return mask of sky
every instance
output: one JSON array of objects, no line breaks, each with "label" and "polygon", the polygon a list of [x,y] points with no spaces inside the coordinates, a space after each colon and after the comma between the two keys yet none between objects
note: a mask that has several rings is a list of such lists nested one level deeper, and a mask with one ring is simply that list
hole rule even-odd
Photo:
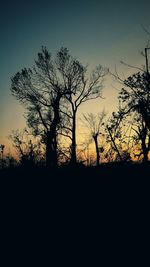
[{"label": "sky", "polygon": [[[95,66],[99,64],[109,68],[113,73],[116,66],[119,72],[128,75],[131,71],[120,64],[120,59],[128,63],[136,66],[140,66],[145,64],[144,60],[139,51],[143,50],[150,38],[143,29],[142,25],[150,32],[150,15],[149,17],[150,4],[150,0],[128,0],[124,1],[96,0],[42,0],[6,1],[1,0],[0,11],[0,107],[0,143],[8,143],[7,136],[15,129],[20,129],[25,126],[24,109],[11,94],[10,90],[11,82],[11,78],[24,67],[32,67],[39,51],[42,45],[46,46],[53,55],[63,46],[68,48],[72,56],[78,58],[84,65],[88,64],[91,69]],[[117,105],[117,101],[118,85],[116,85],[111,77],[107,77],[104,84],[103,95],[104,99],[89,102],[83,105],[80,111],[79,115],[87,112],[98,112],[105,108],[108,113],[114,110]]]}]

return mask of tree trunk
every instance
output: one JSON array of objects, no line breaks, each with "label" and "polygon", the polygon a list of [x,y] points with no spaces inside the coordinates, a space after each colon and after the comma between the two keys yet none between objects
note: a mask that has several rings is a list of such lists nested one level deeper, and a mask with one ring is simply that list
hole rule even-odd
[{"label": "tree trunk", "polygon": [[120,153],[118,149],[114,139],[110,130],[109,131],[109,127],[107,127],[107,129],[111,139],[111,141],[115,150],[117,153],[120,160],[121,162],[122,160],[122,158]]},{"label": "tree trunk", "polygon": [[75,166],[77,162],[76,149],[76,112],[74,109],[73,113],[73,117],[72,132],[72,140],[71,155],[71,162],[70,160],[71,165]]},{"label": "tree trunk", "polygon": [[142,149],[144,158],[143,156],[143,162],[146,162],[144,163],[148,162],[148,151],[145,141],[147,140],[143,139],[142,142]]},{"label": "tree trunk", "polygon": [[95,134],[93,137],[95,143],[96,155],[96,165],[99,166],[100,157],[99,153],[98,142],[98,134]]},{"label": "tree trunk", "polygon": [[55,132],[52,132],[51,130],[47,132],[46,137],[46,166],[48,167],[52,167],[52,168],[57,166],[58,162],[57,161],[57,145],[56,136]]},{"label": "tree trunk", "polygon": [[51,167],[52,163],[51,162],[52,155],[51,144],[50,132],[49,130],[46,134],[46,167]]},{"label": "tree trunk", "polygon": [[53,120],[51,124],[50,130],[47,132],[46,143],[46,166],[49,167],[57,167],[58,163],[57,148],[57,127],[60,121],[59,112],[59,105],[61,96],[62,95],[58,94],[52,106],[54,111],[54,116]]}]

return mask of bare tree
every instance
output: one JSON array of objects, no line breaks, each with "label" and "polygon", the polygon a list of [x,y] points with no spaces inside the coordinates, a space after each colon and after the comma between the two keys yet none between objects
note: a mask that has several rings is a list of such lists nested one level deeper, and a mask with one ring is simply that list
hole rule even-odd
[{"label": "bare tree", "polygon": [[42,47],[42,51],[38,54],[38,58],[35,62],[35,66],[31,69],[24,69],[16,74],[12,79],[11,92],[20,102],[24,104],[27,111],[27,118],[28,126],[32,128],[35,135],[40,134],[45,142],[46,146],[46,160],[47,166],[56,167],[58,159],[57,150],[57,141],[58,131],[60,123],[60,104],[64,96],[69,95],[75,94],[79,87],[82,82],[83,78],[84,69],[82,65],[75,59],[71,56],[66,48],[61,48],[58,52],[56,56],[55,61],[45,47]]},{"label": "bare tree", "polygon": [[123,118],[123,114],[120,108],[119,107],[119,111],[115,113],[116,112],[113,112],[111,117],[108,121],[107,125],[106,126],[106,130],[107,142],[111,144],[111,149],[116,152],[118,157],[121,162],[122,160],[122,158],[121,153],[119,149],[119,144],[121,143],[122,133],[122,127],[121,123]]},{"label": "bare tree", "polygon": [[137,126],[135,129],[135,133],[136,133],[142,145],[141,146],[144,162],[148,161],[148,154],[150,150],[150,146],[149,142],[150,138],[150,74],[146,72],[141,73],[139,72],[131,76],[126,80],[124,82],[125,87],[122,89],[119,95],[119,98],[122,103],[123,108],[123,112],[129,116],[133,115],[134,121],[133,121]]},{"label": "bare tree", "polygon": [[[133,138],[135,142],[135,146],[140,144],[140,152],[139,154],[143,156],[143,161],[148,162],[148,156],[150,149],[150,111],[150,79],[149,68],[148,57],[147,52],[150,48],[146,47],[142,53],[145,59],[145,67],[141,68],[130,65],[123,62],[123,64],[131,68],[135,68],[139,71],[130,76],[126,79],[122,79],[117,73],[114,76],[121,84],[124,87],[120,90],[118,98],[121,105],[120,111],[122,115],[120,120],[125,121],[126,118],[130,118]],[[136,151],[136,146],[135,149]]]},{"label": "bare tree", "polygon": [[99,146],[98,141],[98,137],[103,134],[104,121],[106,116],[106,112],[105,111],[101,111],[103,112],[99,113],[96,115],[92,113],[88,113],[87,115],[83,115],[84,120],[83,122],[86,127],[90,130],[90,138],[91,136],[94,141],[96,154],[96,162],[97,166],[99,166],[100,160],[100,152],[104,152],[103,151],[104,148]]},{"label": "bare tree", "polygon": [[33,166],[37,161],[41,160],[42,154],[42,150],[40,140],[35,139],[35,137],[30,134],[28,130],[26,128],[21,131],[22,130],[13,130],[9,138],[12,142],[13,145],[19,157],[21,164],[27,166]]},{"label": "bare tree", "polygon": [[69,102],[70,110],[67,104],[66,111],[64,109],[63,112],[66,115],[67,119],[67,124],[63,127],[69,137],[71,141],[71,165],[75,165],[77,161],[77,151],[76,146],[77,148],[76,139],[76,124],[77,112],[80,106],[84,103],[90,100],[92,100],[103,97],[102,96],[103,82],[104,77],[107,73],[107,69],[104,68],[100,65],[95,68],[95,70],[91,73],[90,78],[87,72],[87,68],[85,66],[82,70],[82,79],[81,79],[79,84],[74,89],[73,93],[70,94],[65,96],[68,102]]},{"label": "bare tree", "polygon": [[148,156],[150,149],[150,131],[145,122],[140,114],[137,114],[139,115],[135,117],[132,122],[132,128],[133,132],[132,137],[134,145],[133,153],[135,157],[136,158],[140,159],[142,158],[144,163],[148,161]]},{"label": "bare tree", "polygon": [[112,113],[112,114],[106,125],[106,137],[109,153],[108,151],[107,155],[111,162],[112,161],[130,161],[132,158],[133,151],[134,147],[134,137],[133,139],[135,125],[134,120],[134,115],[130,114],[130,117],[128,114],[121,105],[120,101],[119,100],[119,106],[117,111]]}]

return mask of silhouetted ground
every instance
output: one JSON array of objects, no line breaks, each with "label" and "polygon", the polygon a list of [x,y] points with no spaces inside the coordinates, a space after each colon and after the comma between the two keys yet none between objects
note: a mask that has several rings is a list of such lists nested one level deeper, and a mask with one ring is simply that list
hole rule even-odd
[{"label": "silhouetted ground", "polygon": [[3,178],[15,178],[24,179],[24,178],[28,179],[39,178],[41,179],[46,178],[50,178],[53,180],[54,178],[61,179],[67,178],[72,179],[77,178],[75,179],[84,178],[82,179],[91,178],[89,179],[98,178],[103,181],[106,178],[110,178],[114,179],[118,178],[122,179],[126,178],[128,181],[128,179],[139,178],[149,178],[150,176],[150,162],[146,164],[142,163],[110,163],[102,164],[101,166],[97,167],[96,166],[88,167],[80,165],[76,167],[65,166],[61,166],[56,169],[50,170],[52,169],[48,169],[45,167],[39,167],[27,168],[19,166],[20,167],[5,168],[0,170],[0,177]]},{"label": "silhouetted ground", "polygon": [[1,182],[0,191],[0,195],[3,195],[2,202],[6,203],[9,198],[9,203],[10,203],[15,201],[16,205],[23,202],[30,207],[30,203],[40,206],[44,201],[44,205],[56,206],[64,205],[70,205],[71,210],[73,205],[68,203],[76,203],[79,207],[81,202],[89,206],[93,203],[100,206],[121,205],[121,210],[123,205],[118,203],[128,203],[128,207],[132,203],[139,203],[138,208],[144,200],[144,203],[149,203],[150,179],[150,164],[132,164],[126,163],[122,164],[116,163],[102,165],[99,168],[95,167],[89,167],[79,166],[75,168],[64,166],[52,171],[42,167],[30,169],[18,167],[19,168],[5,169],[0,171],[0,184]]},{"label": "silhouetted ground", "polygon": [[[61,167],[52,171],[41,167],[32,169],[20,168],[1,170],[0,189],[1,206],[4,210],[4,214],[9,215],[9,219],[6,223],[11,222],[15,215],[20,221],[20,216],[25,220],[25,214],[27,214],[28,220],[36,215],[37,220],[42,220],[42,215],[45,219],[50,216],[50,220],[59,215],[59,220],[56,224],[62,223],[62,220],[66,217],[68,221],[72,220],[76,220],[75,213],[79,220],[86,214],[88,221],[95,217],[95,223],[102,220],[106,221],[106,225],[113,225],[113,220],[123,221],[128,224],[136,212],[137,221],[149,215],[149,210],[150,172],[150,164],[124,164],[114,163],[112,164],[106,164],[98,168],[96,167],[85,167],[81,166],[77,168]],[[40,218],[38,218],[37,214],[40,214]]]},{"label": "silhouetted ground", "polygon": [[66,178],[70,180],[75,179],[89,179],[91,180],[95,178],[98,178],[98,180],[103,181],[107,178],[110,178],[114,180],[117,179],[125,179],[127,180],[149,178],[150,176],[150,163],[145,164],[143,163],[107,163],[97,167],[87,167],[80,165],[75,168],[74,166],[74,168],[67,166],[61,166],[56,169],[50,170],[52,169],[48,169],[45,167],[36,167],[30,168],[20,167],[22,166],[11,168],[1,169],[0,172],[0,177],[4,179],[5,178],[20,179],[31,179],[40,179],[42,180],[47,178],[53,181],[56,179],[66,179]]},{"label": "silhouetted ground", "polygon": [[[54,171],[48,170],[44,168],[26,169],[20,168],[1,170],[0,188],[1,206],[1,217],[7,227],[7,231],[17,234],[14,229],[22,227],[19,233],[24,233],[25,239],[27,235],[29,244],[30,236],[34,233],[34,237],[37,242],[40,230],[46,238],[49,228],[54,234],[58,233],[59,238],[54,241],[60,244],[61,250],[64,246],[64,240],[66,240],[66,231],[69,235],[71,240],[77,239],[77,244],[82,244],[81,237],[84,235],[83,239],[88,243],[89,235],[93,236],[97,238],[99,231],[98,243],[103,233],[105,242],[110,244],[110,248],[112,249],[116,240],[116,232],[119,237],[118,241],[119,247],[123,239],[127,247],[131,244],[131,254],[133,249],[132,242],[132,238],[138,243],[141,224],[143,220],[144,227],[142,227],[142,235],[148,236],[144,232],[146,223],[148,223],[149,211],[149,197],[150,185],[149,181],[150,175],[150,164],[119,164],[115,163],[101,166],[99,168],[93,167],[85,167],[81,166],[74,169],[67,167],[61,167]],[[69,246],[72,244],[68,241]],[[105,247],[105,243],[101,245]],[[118,256],[118,248],[117,250],[117,258]]]}]

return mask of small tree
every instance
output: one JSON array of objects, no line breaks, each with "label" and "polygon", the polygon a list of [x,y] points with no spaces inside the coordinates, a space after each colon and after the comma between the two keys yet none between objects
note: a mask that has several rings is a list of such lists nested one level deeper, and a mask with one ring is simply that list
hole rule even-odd
[{"label": "small tree", "polygon": [[92,113],[86,114],[88,115],[83,115],[84,119],[84,124],[90,131],[90,135],[94,141],[95,146],[96,158],[96,162],[97,166],[99,166],[100,160],[100,152],[103,152],[104,148],[99,146],[98,141],[98,137],[103,134],[102,131],[103,131],[105,116],[106,118],[106,112],[104,111],[100,112],[102,113],[97,114],[97,116]]},{"label": "small tree", "polygon": [[148,154],[150,150],[150,77],[149,73],[145,72],[141,73],[139,72],[135,74],[134,74],[124,81],[125,86],[121,91],[119,95],[119,98],[122,103],[124,115],[133,116],[134,127],[132,127],[137,135],[138,138],[141,144],[141,152],[143,155],[143,161],[147,162],[148,160]]},{"label": "small tree", "polygon": [[123,86],[119,94],[118,98],[121,105],[121,110],[122,116],[121,120],[123,121],[129,118],[131,124],[132,134],[132,138],[135,142],[134,146],[135,145],[134,149],[135,151],[138,144],[138,149],[140,149],[139,155],[143,157],[143,161],[148,162],[148,156],[150,149],[150,78],[148,62],[147,51],[149,48],[145,48],[145,53],[142,52],[142,55],[145,57],[146,67],[142,69],[127,64],[122,62],[124,65],[138,69],[139,71],[130,76],[126,79],[121,79],[118,74],[114,75],[117,79]]},{"label": "small tree", "polygon": [[28,129],[23,129],[25,130],[19,131],[20,130],[12,131],[12,133],[9,137],[11,140],[14,147],[15,148],[20,160],[21,164],[25,166],[32,166],[41,159],[42,155],[42,151],[40,141],[35,139],[27,130]]},{"label": "small tree", "polygon": [[132,137],[134,144],[133,154],[135,157],[136,158],[140,159],[142,158],[144,163],[148,161],[148,156],[150,149],[150,131],[145,122],[140,114],[137,115],[139,116],[137,116],[133,119],[132,126],[133,133]]},{"label": "small tree", "polygon": [[108,121],[105,129],[106,131],[106,138],[108,146],[108,150],[107,157],[112,161],[116,160],[119,161],[126,161],[131,159],[131,155],[133,144],[133,131],[131,121],[133,122],[131,116],[129,119],[128,117],[119,103],[118,111],[112,113],[111,117]]},{"label": "small tree", "polygon": [[74,87],[74,91],[70,94],[65,96],[66,98],[69,103],[70,109],[69,108],[67,104],[66,109],[67,110],[62,112],[67,116],[67,123],[65,127],[64,125],[65,135],[67,132],[67,134],[71,140],[71,165],[75,165],[77,161],[77,157],[76,146],[77,148],[76,139],[76,124],[77,112],[80,106],[84,103],[90,100],[93,100],[102,97],[103,81],[104,77],[107,73],[107,69],[104,68],[100,65],[95,68],[95,70],[91,73],[90,77],[88,77],[87,68],[85,67],[81,67],[82,71],[82,78],[79,83],[78,86]]}]

